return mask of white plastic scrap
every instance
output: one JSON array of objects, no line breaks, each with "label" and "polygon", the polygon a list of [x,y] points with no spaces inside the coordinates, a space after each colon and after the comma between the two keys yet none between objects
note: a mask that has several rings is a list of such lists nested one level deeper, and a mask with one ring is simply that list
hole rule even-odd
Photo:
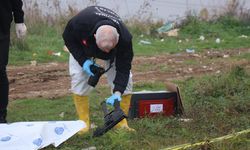
[{"label": "white plastic scrap", "polygon": [[52,53],[52,55],[57,56],[61,56],[61,52],[56,52],[58,53]]},{"label": "white plastic scrap", "polygon": [[142,40],[140,40],[139,43],[140,44],[150,45],[152,43],[150,41]]},{"label": "white plastic scrap", "polygon": [[200,36],[199,38],[202,42],[203,40],[204,42],[205,38],[204,36]]},{"label": "white plastic scrap", "polygon": [[189,53],[195,53],[195,50],[193,49],[186,49],[186,52]]},{"label": "white plastic scrap", "polygon": [[247,38],[249,37],[245,35],[241,35],[241,36],[238,37],[240,38]]},{"label": "white plastic scrap", "polygon": [[221,42],[220,38],[216,38],[215,42],[218,44]]}]

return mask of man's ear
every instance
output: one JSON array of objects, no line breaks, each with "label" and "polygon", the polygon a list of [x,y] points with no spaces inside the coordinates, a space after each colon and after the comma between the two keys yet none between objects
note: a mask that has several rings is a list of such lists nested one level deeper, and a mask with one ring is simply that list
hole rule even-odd
[{"label": "man's ear", "polygon": [[95,40],[96,38],[96,34],[94,34]]}]

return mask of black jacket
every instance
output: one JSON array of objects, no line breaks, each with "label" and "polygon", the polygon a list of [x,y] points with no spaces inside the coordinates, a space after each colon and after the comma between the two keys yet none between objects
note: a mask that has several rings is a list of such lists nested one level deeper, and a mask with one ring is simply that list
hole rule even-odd
[{"label": "black jacket", "polygon": [[15,23],[23,23],[24,21],[24,13],[22,9],[23,4],[22,1],[23,0],[0,0],[0,39],[6,37],[8,37],[10,33],[10,26],[14,15],[14,19]]},{"label": "black jacket", "polygon": [[[131,64],[133,57],[132,40],[132,36],[118,15],[109,9],[103,7],[97,6],[88,7],[72,18],[68,23],[63,34],[63,38],[65,42],[65,44],[68,48],[70,52],[73,56],[79,63],[82,66],[86,59],[91,58],[97,58],[105,60],[115,60],[116,68],[116,76],[113,82],[115,86],[113,91],[119,91],[122,93],[124,92],[128,83],[131,66]],[[119,34],[119,41],[116,47],[109,52],[111,53],[106,53],[100,50],[97,46],[95,40],[94,35],[97,29],[100,25],[110,25],[116,28]]]}]

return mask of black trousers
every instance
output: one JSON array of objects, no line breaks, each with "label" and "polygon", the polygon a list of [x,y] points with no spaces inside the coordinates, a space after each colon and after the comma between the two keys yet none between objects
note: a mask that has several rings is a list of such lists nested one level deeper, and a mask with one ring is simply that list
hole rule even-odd
[{"label": "black trousers", "polygon": [[0,39],[0,122],[2,118],[3,121],[4,119],[5,121],[7,113],[8,100],[9,88],[9,84],[6,69],[6,67],[8,63],[9,49],[10,43],[10,39],[9,37],[5,37]]}]

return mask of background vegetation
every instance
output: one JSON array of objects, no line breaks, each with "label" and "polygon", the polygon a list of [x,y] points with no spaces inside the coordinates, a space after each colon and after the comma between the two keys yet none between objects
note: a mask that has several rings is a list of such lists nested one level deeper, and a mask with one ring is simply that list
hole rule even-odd
[{"label": "background vegetation", "polygon": [[[113,130],[100,138],[93,139],[91,136],[92,132],[83,136],[76,135],[60,146],[59,149],[66,150],[80,149],[94,146],[98,149],[158,149],[165,148],[172,145],[184,144],[189,142],[193,143],[210,139],[250,128],[250,104],[249,100],[250,94],[250,71],[240,67],[236,67],[227,73],[218,75],[206,76],[199,78],[190,78],[186,80],[175,81],[181,88],[184,101],[185,113],[185,118],[191,118],[190,122],[184,122],[174,117],[166,118],[162,117],[137,119],[129,121],[131,127],[137,130],[132,133],[121,130]],[[197,15],[188,15],[178,26],[180,29],[178,37],[171,37],[157,34],[156,29],[164,25],[163,21],[154,22],[150,18],[140,18],[135,17],[125,21],[134,37],[133,41],[135,56],[153,56],[159,54],[177,53],[184,52],[188,49],[194,49],[197,53],[207,49],[214,50],[212,49],[220,50],[238,48],[250,48],[250,16],[248,11],[240,10],[240,5],[237,0],[233,5],[230,4],[224,13],[215,16],[208,20],[203,20]],[[53,62],[66,62],[68,59],[68,53],[63,51],[63,41],[61,37],[64,27],[71,16],[77,13],[73,8],[67,16],[62,15],[52,19],[41,16],[35,7],[26,16],[26,23],[28,27],[28,36],[23,40],[16,39],[13,32],[11,43],[10,58],[10,65],[19,65],[28,64],[34,60],[40,63]],[[63,120],[69,120],[76,119],[75,110],[70,96],[51,100],[43,99],[27,99],[14,101],[10,103],[8,120],[11,122],[22,121]],[[99,106],[95,104],[100,102],[102,97],[108,97],[109,90],[105,87],[99,86],[91,95],[91,121],[96,125],[102,124],[102,113]],[[245,150],[249,148],[250,143],[249,139],[250,135],[242,135],[242,136],[210,145],[206,149],[225,149],[230,150],[240,149]],[[164,89],[163,83],[139,83],[135,85],[135,91],[144,90],[155,90]],[[141,39],[152,43],[147,45],[140,43]],[[245,58],[250,59],[249,55],[239,56],[238,59]],[[214,41],[218,38],[222,41],[219,44]],[[51,54],[61,52],[60,56],[51,55]],[[206,40],[199,40],[200,36],[204,36]],[[200,147],[196,147],[192,149],[205,149]],[[47,150],[54,149],[51,145]]]},{"label": "background vegetation", "polygon": [[[124,21],[133,35],[133,44],[135,55],[154,55],[164,53],[174,53],[185,52],[186,49],[193,49],[198,52],[208,49],[220,49],[218,50],[237,48],[245,48],[249,47],[250,40],[249,36],[250,32],[250,15],[249,11],[243,9],[237,0],[234,0],[234,3],[229,3],[228,6],[223,13],[215,15],[206,20],[202,20],[199,16],[193,13],[187,13],[187,17],[178,21],[179,36],[175,37],[169,37],[164,34],[158,34],[156,30],[166,22],[160,20],[156,22],[150,15],[146,17],[141,17],[150,4],[149,2],[145,1],[138,16],[134,16],[127,20]],[[64,62],[68,60],[68,54],[62,50],[64,43],[62,39],[62,34],[67,21],[78,12],[72,8],[69,8],[70,12],[66,15],[62,13],[55,17],[49,16],[45,17],[40,14],[36,5],[26,14],[26,15],[26,22],[28,29],[28,36],[23,40],[16,39],[14,30],[12,33],[12,45],[10,53],[10,64],[14,64],[17,65],[30,63],[30,61],[35,60],[40,63],[55,61]],[[49,55],[52,52],[56,53],[61,52],[61,56],[60,57]],[[55,9],[59,9],[58,12],[62,12],[58,6],[58,3],[54,3]],[[142,44],[140,40],[151,42],[151,44]],[[200,36],[204,36],[206,40],[199,40]],[[215,42],[218,37],[221,41],[219,44]],[[90,1],[93,5],[97,1]]]},{"label": "background vegetation", "polygon": [[[175,145],[187,143],[194,143],[208,140],[214,138],[241,131],[250,128],[250,105],[249,101],[250,93],[250,74],[246,72],[243,68],[235,67],[231,72],[219,75],[207,76],[199,78],[191,78],[185,81],[178,81],[178,84],[182,90],[182,94],[184,101],[185,113],[184,118],[188,118],[191,120],[186,122],[174,117],[160,117],[129,120],[130,127],[134,128],[137,132],[128,132],[124,130],[112,130],[100,138],[92,138],[93,128],[89,134],[82,136],[76,135],[58,147],[64,150],[69,150],[81,149],[91,147],[95,147],[98,149],[135,149],[160,149]],[[14,101],[9,105],[9,121],[25,121],[70,120],[77,119],[73,103],[70,96],[51,100],[43,99],[29,99]],[[103,125],[102,113],[98,104],[104,99],[101,98],[109,96],[109,89],[106,87],[98,86],[96,90],[92,92],[90,98],[91,122],[95,125]],[[207,145],[208,149],[247,150],[249,146],[249,133],[228,140],[224,140],[211,145]],[[164,88],[163,83],[146,83],[142,85],[135,85],[134,90],[138,91],[142,89],[147,90],[155,90]],[[52,145],[45,150],[54,149]],[[193,149],[201,149],[201,146],[191,148]]]}]

